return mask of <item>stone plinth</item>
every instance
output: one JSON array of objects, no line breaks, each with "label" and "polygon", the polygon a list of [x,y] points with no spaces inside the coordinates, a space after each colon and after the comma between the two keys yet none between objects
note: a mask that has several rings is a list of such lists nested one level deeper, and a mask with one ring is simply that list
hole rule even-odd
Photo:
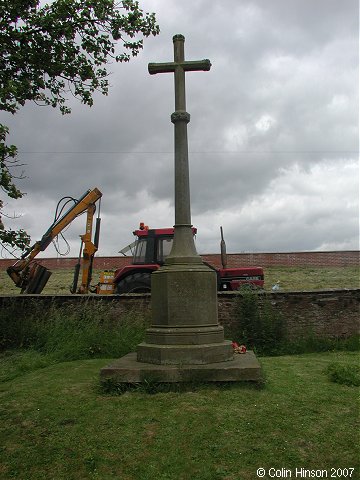
[{"label": "stone plinth", "polygon": [[137,362],[136,353],[131,353],[117,360],[113,363],[101,369],[100,374],[101,381],[105,381],[109,379],[115,383],[131,383],[154,382],[158,383],[197,382],[231,382],[250,381],[259,382],[262,380],[261,367],[252,350],[244,354],[234,354],[231,361],[202,365],[155,365],[148,363]]},{"label": "stone plinth", "polygon": [[233,357],[233,350],[230,341],[224,341],[224,334],[223,327],[218,324],[217,309],[217,290],[216,273],[204,264],[200,263],[191,265],[166,265],[151,275],[152,302],[152,325],[146,332],[145,342],[137,346],[137,361],[142,362],[167,365],[198,364],[206,364],[230,361]]},{"label": "stone plinth", "polygon": [[[217,285],[216,272],[205,265],[200,260],[200,264],[170,265],[165,265],[151,275],[151,301],[153,317],[152,326],[165,329],[171,327],[213,327],[218,326],[217,303]],[[215,333],[211,338],[196,341],[196,343],[209,343],[213,341],[217,342],[222,339]],[[174,343],[188,343],[181,340]],[[170,340],[167,335],[167,342]]]},{"label": "stone plinth", "polygon": [[231,341],[224,341],[220,343],[216,343],[197,345],[162,345],[142,343],[137,346],[137,361],[144,362],[155,364],[168,365],[198,365],[223,362],[229,361],[233,359],[233,349]]}]

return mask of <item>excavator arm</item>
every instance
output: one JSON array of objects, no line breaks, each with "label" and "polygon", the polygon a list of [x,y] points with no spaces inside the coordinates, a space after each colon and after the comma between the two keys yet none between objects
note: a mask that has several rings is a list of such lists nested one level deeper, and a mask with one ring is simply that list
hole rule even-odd
[{"label": "excavator arm", "polygon": [[[55,238],[79,215],[88,210],[86,233],[81,238],[87,248],[84,249],[84,254],[86,253],[89,257],[94,255],[97,249],[88,237],[91,237],[92,217],[95,211],[95,203],[101,198],[102,194],[96,187],[92,190],[89,190],[83,194],[81,198],[50,226],[40,240],[26,250],[18,261],[7,269],[7,273],[12,279],[17,287],[21,288],[22,293],[40,293],[44,287],[51,274],[46,268],[34,262],[34,259],[40,252],[45,250],[52,241]],[[91,220],[88,219],[91,215]]]},{"label": "excavator arm", "polygon": [[[95,211],[95,204],[90,204],[87,209],[86,231],[84,235],[80,235],[81,241],[81,245],[78,263],[76,264],[75,268],[73,284],[71,288],[71,293],[87,294],[89,292],[90,284],[92,277],[92,272],[94,256],[98,249],[100,228],[100,218],[96,218],[96,225],[95,229],[94,242],[92,242],[92,237],[93,219]],[[81,264],[81,252],[82,254],[82,280],[79,289],[77,287]]]}]

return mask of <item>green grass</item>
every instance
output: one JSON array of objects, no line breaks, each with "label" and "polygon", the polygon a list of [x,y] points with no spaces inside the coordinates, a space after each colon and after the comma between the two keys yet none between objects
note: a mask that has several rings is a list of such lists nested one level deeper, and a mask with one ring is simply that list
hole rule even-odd
[{"label": "green grass", "polygon": [[[111,313],[100,304],[89,306],[85,303],[77,307],[53,308],[45,311],[35,305],[31,315],[19,315],[11,308],[3,308],[0,320],[0,349],[9,349],[0,354],[0,479],[38,480],[87,479],[151,480],[156,479],[193,480],[254,480],[258,467],[290,469],[295,479],[295,468],[327,469],[330,478],[331,468],[357,468],[350,478],[359,479],[359,413],[358,406],[359,352],[337,352],[260,358],[266,381],[262,389],[247,385],[201,385],[182,392],[159,392],[150,396],[146,388],[138,388],[120,395],[105,394],[99,383],[99,369],[132,349],[142,340],[148,320],[131,314],[121,317],[117,311]],[[303,290],[335,288],[359,288],[356,268],[333,269],[283,268],[266,269],[267,288],[280,279],[283,290]],[[68,293],[72,272],[55,270],[44,293]],[[300,352],[319,347],[319,338],[312,347],[306,338],[291,349]],[[17,294],[5,272],[0,272],[4,282],[0,293],[7,294],[12,287]]]},{"label": "green grass", "polygon": [[[45,294],[70,294],[70,286],[72,285],[74,272],[73,269],[53,269],[52,274],[45,287],[42,293]],[[16,287],[11,279],[7,274],[5,270],[0,270],[0,294],[8,295],[20,293],[20,289]],[[96,285],[99,280],[101,270],[94,270],[91,284]],[[79,286],[81,281],[81,276],[79,279]]]},{"label": "green grass", "polygon": [[[280,279],[280,284],[281,290],[285,291],[308,290],[354,288],[360,288],[359,271],[359,267],[268,267],[264,269],[265,271],[265,289],[270,291],[272,286]],[[44,294],[69,294],[73,278],[73,270],[60,270],[54,269],[48,283],[43,291]],[[15,294],[19,293],[19,289],[15,286],[4,270],[0,270],[0,294]],[[94,270],[92,284],[97,284],[101,270]]]},{"label": "green grass", "polygon": [[84,297],[82,302],[76,305],[68,304],[57,306],[52,303],[47,308],[33,300],[31,306],[25,311],[20,307],[9,302],[8,306],[3,306],[0,319],[0,351],[5,351],[11,349],[29,349],[49,356],[52,360],[63,361],[110,356],[121,356],[134,350],[137,344],[142,341],[150,321],[149,316],[130,311],[124,313],[116,309],[110,309],[108,305],[98,302],[93,304]]},{"label": "green grass", "polygon": [[326,372],[331,380],[336,383],[351,386],[360,386],[360,364],[352,365],[343,365],[335,362],[328,365]]},{"label": "green grass", "polygon": [[359,267],[268,267],[264,269],[266,286],[266,290],[271,290],[271,286],[280,281],[281,290],[286,291],[321,290],[326,289],[342,289],[346,288],[350,289],[359,288],[360,286]]},{"label": "green grass", "polygon": [[117,311],[109,311],[100,301],[93,305],[85,298],[81,305],[43,308],[35,302],[29,313],[20,315],[11,303],[2,309],[0,320],[0,380],[0,479],[101,479],[140,480],[167,479],[224,480],[255,479],[257,468],[313,468],[329,469],[333,467],[358,469],[351,478],[359,478],[358,447],[358,352],[338,352],[277,357],[260,357],[266,382],[261,388],[248,385],[199,385],[183,391],[160,391],[152,385],[127,391],[121,395],[106,394],[99,384],[99,370],[113,359],[129,352],[142,340],[149,320],[133,313],[124,315]]},{"label": "green grass", "polygon": [[0,385],[0,478],[37,480],[88,479],[150,480],[157,479],[192,480],[254,480],[258,467],[290,469],[295,479],[295,468],[327,469],[329,476],[331,467],[356,469],[351,478],[359,480],[359,431],[358,388],[336,383],[330,380],[326,372],[329,365],[336,364],[351,368],[359,363],[359,354],[350,352],[313,354],[281,357],[264,357],[260,359],[267,380],[263,389],[257,389],[248,385],[217,386],[202,385],[183,393],[159,393],[152,395],[139,391],[128,392],[120,396],[104,395],[99,389],[98,370],[112,360],[99,359],[62,363],[45,366],[39,363],[40,357],[33,356],[31,369],[18,368],[21,364],[26,365],[30,359],[31,353],[14,352],[0,357],[0,366],[3,371],[12,372]]}]

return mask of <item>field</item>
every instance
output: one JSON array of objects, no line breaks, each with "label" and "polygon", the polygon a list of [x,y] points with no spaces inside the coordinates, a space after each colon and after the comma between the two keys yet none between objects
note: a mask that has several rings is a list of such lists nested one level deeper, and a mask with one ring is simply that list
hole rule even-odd
[{"label": "field", "polygon": [[[354,352],[329,353],[260,358],[266,381],[262,388],[248,385],[202,385],[183,391],[151,394],[143,388],[120,395],[106,394],[100,390],[98,380],[99,369],[108,363],[109,359],[96,359],[46,365],[34,362],[35,352],[4,353],[0,359],[2,379],[0,386],[0,478],[36,480],[88,479],[149,480],[158,479],[189,480],[255,480],[259,468],[265,469],[265,479],[274,478],[275,470],[286,469],[288,478],[295,478],[296,468],[323,472],[322,478],[350,478],[359,480],[359,433],[358,387],[333,382],[326,371],[339,364],[348,371],[358,368],[359,356]],[[32,371],[20,367],[34,364]]]},{"label": "field", "polygon": [[[129,314],[119,321],[102,314],[100,305],[52,308],[50,313],[39,308],[32,315],[14,316],[10,307],[3,310],[0,321],[0,479],[35,480],[83,480],[92,479],[111,480],[252,480],[259,478],[348,478],[360,480],[359,396],[360,376],[358,341],[341,346],[344,350],[324,352],[272,357],[258,355],[265,381],[258,384],[190,385],[179,389],[147,383],[127,389],[106,389],[99,383],[99,370],[114,359],[131,351],[143,340],[148,319]],[[279,279],[282,290],[303,290],[359,287],[357,268],[274,268],[266,269],[267,289]],[[55,270],[44,293],[68,293],[72,272]],[[6,273],[1,271],[2,294],[17,293]]]},{"label": "field", "polygon": [[[265,270],[265,290],[270,291],[272,286],[279,280],[282,291],[293,291],[348,288],[360,288],[359,268],[355,267],[267,267]],[[45,294],[66,294],[70,293],[69,289],[72,282],[73,274],[73,270],[54,270],[43,292]],[[16,294],[20,292],[15,286],[4,270],[0,271],[0,294]],[[100,274],[100,270],[95,270],[93,274],[93,279],[92,284],[97,284]]]}]

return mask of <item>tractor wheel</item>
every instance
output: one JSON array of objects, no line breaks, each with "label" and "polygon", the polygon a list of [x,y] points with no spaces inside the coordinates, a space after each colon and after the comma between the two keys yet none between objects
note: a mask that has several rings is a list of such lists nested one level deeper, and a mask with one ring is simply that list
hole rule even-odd
[{"label": "tractor wheel", "polygon": [[150,272],[141,272],[129,275],[119,282],[116,289],[117,294],[132,293],[150,293],[151,291],[150,276]]}]

